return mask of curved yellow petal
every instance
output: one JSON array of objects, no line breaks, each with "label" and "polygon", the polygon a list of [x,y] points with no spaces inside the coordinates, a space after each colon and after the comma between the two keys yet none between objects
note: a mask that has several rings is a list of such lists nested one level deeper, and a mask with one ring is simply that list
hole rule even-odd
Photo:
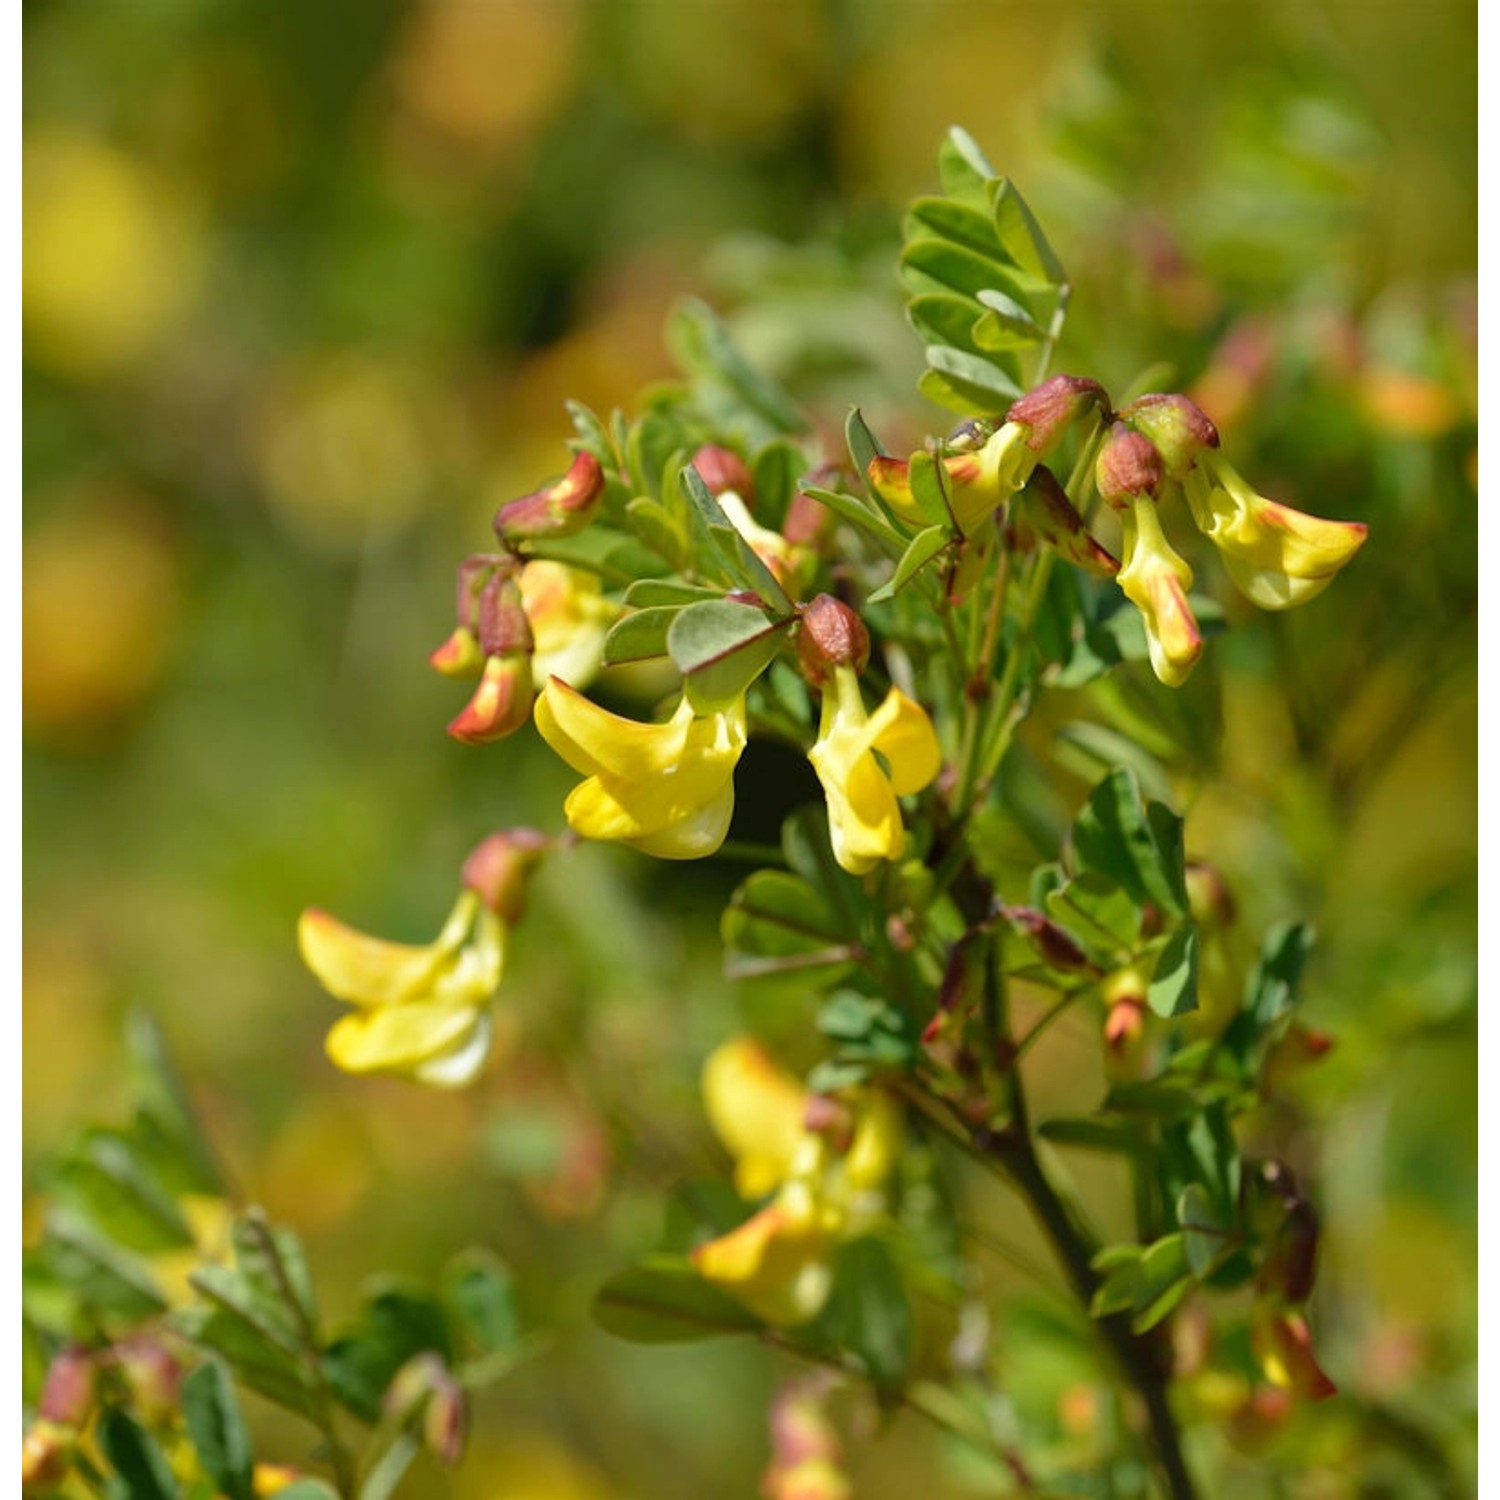
[{"label": "curved yellow petal", "polygon": [[850,764],[842,764],[836,757],[818,756],[816,746],[808,756],[823,785],[829,813],[831,844],[838,864],[851,874],[865,874],[881,861],[899,858],[905,842],[899,804],[888,780],[868,751]]},{"label": "curved yellow petal", "polygon": [[731,778],[711,803],[657,831],[628,840],[631,846],[652,857],[670,859],[696,859],[710,856],[719,849],[727,835],[734,811],[734,790]]},{"label": "curved yellow petal", "polygon": [[870,718],[869,724],[873,745],[886,759],[892,789],[898,795],[910,795],[922,790],[935,779],[941,768],[942,754],[933,725],[924,708],[893,687],[884,701]]},{"label": "curved yellow petal", "polygon": [[691,1257],[699,1274],[735,1297],[759,1317],[777,1326],[794,1326],[811,1320],[822,1309],[831,1288],[831,1241],[812,1215],[794,1211],[777,1199],[733,1231],[698,1248]]},{"label": "curved yellow petal", "polygon": [[843,1162],[844,1181],[854,1192],[869,1192],[881,1188],[895,1168],[904,1144],[904,1123],[901,1108],[891,1096],[876,1087],[864,1091],[856,1107],[856,1123],[853,1138]]},{"label": "curved yellow petal", "polygon": [[300,916],[298,932],[299,948],[305,963],[328,991],[337,998],[362,1006],[388,1005],[407,1000],[427,989],[462,945],[472,926],[479,903],[473,892],[463,892],[435,942],[424,946],[390,942],[357,931],[318,909],[309,909]]},{"label": "curved yellow petal", "polygon": [[744,1197],[759,1197],[779,1186],[786,1178],[803,1136],[807,1091],[801,1082],[778,1066],[762,1046],[750,1037],[732,1039],[714,1050],[704,1065],[702,1086],[707,1116],[716,1135],[736,1161],[736,1187]]},{"label": "curved yellow petal", "polygon": [[354,1074],[381,1072],[409,1072],[465,1048],[480,1027],[482,1011],[470,1005],[407,1004],[365,1010],[344,1016],[331,1030],[326,1039],[327,1056],[342,1070]]},{"label": "curved yellow petal", "polygon": [[684,700],[672,718],[664,723],[643,723],[611,713],[555,677],[549,680],[538,699],[535,716],[538,729],[547,744],[575,770],[585,775],[604,774],[629,780],[658,774],[681,759],[693,721],[692,707]]}]

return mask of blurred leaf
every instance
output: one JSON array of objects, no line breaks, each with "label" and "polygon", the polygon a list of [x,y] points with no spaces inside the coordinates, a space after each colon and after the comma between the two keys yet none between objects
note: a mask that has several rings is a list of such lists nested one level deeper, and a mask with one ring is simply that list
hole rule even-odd
[{"label": "blurred leaf", "polygon": [[689,375],[719,381],[743,406],[781,434],[794,434],[806,429],[799,408],[779,389],[749,364],[734,344],[722,320],[704,303],[691,297],[678,304],[667,324],[667,342],[675,357]]},{"label": "blurred leaf", "polygon": [[1105,967],[1116,967],[1122,958],[1134,951],[1139,938],[1141,915],[1139,905],[1122,887],[1096,873],[1085,871],[1043,894],[1043,908],[1073,935]]},{"label": "blurred leaf", "polygon": [[987,212],[951,197],[917,197],[909,206],[902,234],[909,240],[932,238],[954,242],[971,250],[988,260],[1003,260],[1006,255],[996,231],[993,217]]},{"label": "blurred leaf", "polygon": [[260,1209],[252,1207],[234,1221],[231,1232],[236,1265],[265,1307],[297,1316],[311,1328],[317,1323],[316,1297],[304,1251],[297,1233],[288,1226],[271,1224]]},{"label": "blurred leaf", "polygon": [[1183,1233],[1185,1254],[1193,1276],[1201,1281],[1207,1278],[1236,1247],[1232,1232],[1233,1226],[1216,1207],[1207,1190],[1201,1184],[1193,1183],[1188,1185],[1179,1196],[1176,1205],[1177,1221]]},{"label": "blurred leaf", "polygon": [[802,878],[787,872],[767,870],[753,873],[736,891],[723,917],[722,936],[726,951],[726,971],[731,978],[747,978],[796,972],[798,985],[826,984],[848,973],[855,955],[841,921],[830,904]]},{"label": "blurred leaf", "polygon": [[620,1338],[639,1343],[683,1342],[760,1331],[763,1323],[733,1299],[700,1277],[688,1261],[658,1256],[608,1279],[592,1303],[593,1318],[602,1328]]},{"label": "blurred leaf", "polygon": [[975,326],[982,313],[969,299],[946,293],[924,293],[907,300],[906,314],[914,329],[926,343],[945,345],[978,355],[982,352],[975,335]]},{"label": "blurred leaf", "polygon": [[[114,1316],[126,1322],[148,1317],[165,1310],[166,1302],[146,1267],[84,1222],[56,1209],[49,1212],[45,1237],[35,1256],[38,1270],[72,1292],[93,1318]],[[42,1289],[33,1284],[29,1270],[23,1281],[23,1305],[47,1327],[56,1327],[37,1298]],[[70,1325],[68,1331],[76,1334],[83,1331]]]},{"label": "blurred leaf", "polygon": [[763,445],[754,455],[751,467],[754,490],[753,512],[758,522],[771,530],[780,531],[784,525],[789,505],[796,491],[799,479],[807,468],[807,459],[801,448],[788,440],[778,439]]},{"label": "blurred leaf", "polygon": [[838,1251],[833,1294],[819,1324],[839,1346],[861,1362],[877,1392],[886,1396],[901,1391],[912,1358],[913,1334],[912,1310],[901,1275],[888,1247],[876,1237],[864,1236],[843,1244]]},{"label": "blurred leaf", "polygon": [[1095,789],[1074,823],[1073,840],[1076,856],[1084,866],[1108,876],[1142,903],[1151,902],[1167,915],[1180,918],[1187,915],[1181,820],[1162,804],[1153,801],[1144,805],[1134,773],[1122,767],[1112,772]]},{"label": "blurred leaf", "polygon": [[150,1253],[186,1248],[194,1244],[191,1231],[171,1196],[154,1180],[127,1137],[118,1132],[99,1128],[86,1131],[56,1168],[50,1187],[53,1199],[93,1223],[103,1234],[130,1249]]},{"label": "blurred leaf", "polygon": [[1157,1015],[1167,1018],[1187,1013],[1197,1008],[1198,937],[1195,925],[1187,923],[1171,933],[1157,960],[1147,991],[1147,1003]]},{"label": "blurred leaf", "polygon": [[831,510],[842,519],[871,536],[893,557],[901,557],[906,545],[903,536],[860,501],[852,497],[818,487],[804,487],[803,493]]},{"label": "blurred leaf", "polygon": [[1151,1139],[1140,1126],[1126,1121],[1117,1121],[1101,1118],[1058,1118],[1044,1122],[1039,1128],[1039,1134],[1053,1144],[1103,1152],[1135,1155],[1150,1152]]},{"label": "blurred leaf", "polygon": [[113,1407],[105,1411],[98,1425],[98,1439],[106,1457],[125,1484],[128,1500],[174,1500],[179,1494],[179,1488],[168,1463],[152,1436],[121,1408]]},{"label": "blurred leaf", "polygon": [[383,1395],[397,1371],[416,1354],[432,1350],[447,1364],[452,1362],[453,1352],[447,1324],[437,1299],[405,1285],[378,1284],[367,1298],[354,1328],[328,1345],[322,1353],[322,1365],[332,1389],[349,1408],[367,1421],[378,1420]]},{"label": "blurred leaf", "polygon": [[476,1247],[464,1252],[446,1266],[442,1280],[442,1295],[462,1335],[480,1356],[511,1349],[519,1339],[519,1325],[515,1309],[511,1276],[505,1265],[489,1251]]},{"label": "blurred leaf", "polygon": [[626,504],[625,511],[628,522],[642,541],[675,568],[683,567],[688,561],[687,542],[670,511],[659,502],[647,496],[635,496]]},{"label": "blurred leaf", "polygon": [[182,1415],[201,1463],[227,1500],[253,1500],[253,1463],[248,1434],[234,1389],[221,1364],[211,1358],[190,1373],[182,1385],[181,1396]]},{"label": "blurred leaf", "polygon": [[125,1038],[131,1073],[132,1090],[137,1101],[137,1129],[149,1144],[149,1156],[156,1175],[168,1189],[183,1194],[223,1195],[223,1180],[203,1132],[193,1112],[185,1086],[170,1059],[159,1027],[147,1013],[133,1010],[126,1019]]},{"label": "blurred leaf", "polygon": [[1132,1330],[1138,1334],[1144,1333],[1168,1315],[1190,1290],[1192,1282],[1183,1234],[1177,1233],[1162,1238],[1146,1249],[1141,1258],[1135,1296],[1136,1313],[1132,1320]]}]

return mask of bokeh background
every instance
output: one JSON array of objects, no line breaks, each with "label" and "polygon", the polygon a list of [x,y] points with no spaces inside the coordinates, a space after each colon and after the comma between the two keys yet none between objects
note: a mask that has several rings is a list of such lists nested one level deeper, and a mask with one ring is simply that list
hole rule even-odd
[{"label": "bokeh background", "polygon": [[[783,1025],[719,978],[715,915],[742,869],[674,869],[593,848],[544,875],[501,993],[506,1045],[478,1088],[455,1098],[335,1075],[320,1045],[336,1010],[297,963],[293,925],[306,904],[414,941],[437,930],[466,848],[497,825],[558,826],[569,775],[532,737],[480,752],[443,736],[462,694],[423,663],[450,626],[451,566],[484,541],[492,508],[566,466],[564,398],[629,407],[643,383],[672,373],[660,329],[675,297],[707,296],[765,368],[838,415],[850,400],[911,435],[950,424],[913,395],[921,348],[903,326],[893,260],[902,202],[931,187],[941,132],[962,122],[1030,198],[1076,282],[1071,347],[1116,391],[1161,359],[1218,421],[1237,465],[1269,492],[1322,514],[1370,522],[1372,541],[1338,586],[1292,618],[1232,617],[1193,709],[1216,729],[1172,768],[1193,851],[1221,863],[1250,927],[1311,914],[1322,934],[1306,1014],[1337,1046],[1259,1128],[1294,1157],[1325,1209],[1320,1348],[1346,1393],[1289,1447],[1227,1453],[1221,1494],[1430,1495],[1440,1465],[1469,1465],[1475,1361],[1475,6],[1437,3],[895,3],[891,0],[399,0],[266,6],[255,0],[40,0],[25,7],[24,311],[25,1151],[29,1171],[72,1125],[125,1110],[120,1022],[130,1006],[159,1015],[217,1141],[248,1193],[303,1230],[335,1324],[370,1271],[428,1276],[462,1244],[485,1242],[509,1259],[546,1350],[485,1398],[462,1476],[419,1468],[407,1493],[516,1499],[752,1495],[774,1365],[757,1349],[637,1350],[590,1328],[586,1303],[601,1278],[659,1239],[664,1192],[722,1166],[697,1110],[697,1066],[732,1028]],[[852,1456],[861,1496],[905,1496],[922,1474],[970,1494],[929,1435],[906,1419]],[[1057,1040],[1048,1087],[1090,1098],[1088,1022]],[[1061,825],[1096,771],[1076,757],[1036,819]],[[779,801],[785,766],[747,760],[743,816]],[[974,1212],[1023,1248],[1032,1232],[1000,1194]],[[311,1436],[255,1409],[269,1445],[295,1462]]]}]

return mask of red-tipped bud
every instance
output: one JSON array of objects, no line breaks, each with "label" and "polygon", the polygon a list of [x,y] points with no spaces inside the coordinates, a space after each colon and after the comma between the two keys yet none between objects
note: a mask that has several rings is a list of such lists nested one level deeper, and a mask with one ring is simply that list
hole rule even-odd
[{"label": "red-tipped bud", "polygon": [[1096,460],[1095,479],[1101,499],[1117,510],[1127,509],[1132,500],[1143,495],[1154,495],[1166,475],[1161,457],[1151,440],[1118,421],[1110,430]]},{"label": "red-tipped bud", "polygon": [[462,1457],[468,1425],[466,1396],[456,1380],[444,1369],[434,1385],[424,1416],[423,1435],[426,1445],[444,1465],[455,1466]]},{"label": "red-tipped bud", "polygon": [[130,1392],[136,1407],[149,1424],[166,1421],[179,1410],[183,1371],[179,1362],[160,1341],[145,1332],[126,1339],[114,1346],[113,1357]]},{"label": "red-tipped bud", "polygon": [[1323,1400],[1337,1393],[1337,1387],[1320,1366],[1313,1350],[1309,1326],[1302,1312],[1281,1306],[1273,1297],[1258,1301],[1252,1317],[1252,1349],[1264,1372],[1273,1385],[1311,1401]]},{"label": "red-tipped bud", "polygon": [[482,669],[484,656],[475,633],[466,627],[458,626],[443,644],[428,656],[429,664],[443,675],[454,678],[472,677]]},{"label": "red-tipped bud", "polygon": [[1111,1053],[1117,1059],[1123,1061],[1129,1058],[1143,1039],[1145,1026],[1146,1007],[1143,998],[1131,995],[1122,998],[1111,1005],[1107,1013],[1104,1031],[1105,1042]]},{"label": "red-tipped bud", "polygon": [[1237,908],[1233,895],[1217,868],[1205,862],[1193,860],[1186,863],[1185,880],[1191,915],[1203,930],[1212,931],[1229,927],[1236,920]]},{"label": "red-tipped bud", "polygon": [[529,655],[514,654],[489,657],[477,689],[462,711],[449,723],[447,732],[454,738],[471,745],[487,744],[504,738],[524,725],[530,716],[534,693]]},{"label": "red-tipped bud", "polygon": [[404,1425],[416,1417],[446,1372],[441,1358],[433,1351],[425,1351],[410,1358],[393,1376],[382,1398],[382,1413],[387,1420]]},{"label": "red-tipped bud", "polygon": [[604,495],[605,485],[603,471],[598,459],[587,451],[578,454],[567,473],[557,482],[501,506],[495,515],[493,527],[503,543],[512,544],[529,540],[552,539],[573,535],[589,525]]},{"label": "red-tipped bud", "polygon": [[478,645],[485,657],[518,654],[531,655],[535,647],[518,579],[510,574],[497,573],[485,585],[479,599]]},{"label": "red-tipped bud", "polygon": [[67,1428],[81,1428],[86,1424],[93,1404],[97,1382],[96,1358],[91,1351],[79,1345],[71,1345],[58,1352],[49,1366],[38,1404],[38,1415],[45,1421]]},{"label": "red-tipped bud", "polygon": [[854,1130],[854,1119],[851,1110],[843,1103],[826,1095],[809,1094],[805,1101],[802,1124],[805,1130],[826,1137],[840,1153],[847,1151]]},{"label": "red-tipped bud", "polygon": [[1129,404],[1118,414],[1133,430],[1149,439],[1158,454],[1168,476],[1179,481],[1192,468],[1203,449],[1219,447],[1219,435],[1213,423],[1193,401],[1181,394],[1148,394]]},{"label": "red-tipped bud", "polygon": [[868,662],[870,645],[868,631],[856,613],[831,595],[819,594],[807,605],[801,614],[797,636],[797,655],[803,673],[814,686],[821,687],[837,667],[852,667],[856,674],[863,672]]},{"label": "red-tipped bud", "polygon": [[1029,428],[1028,445],[1036,455],[1044,457],[1058,446],[1071,426],[1092,407],[1107,414],[1109,407],[1108,397],[1102,386],[1090,379],[1058,374],[1039,385],[1016,401],[1007,413],[1007,421]]},{"label": "red-tipped bud", "polygon": [[462,884],[477,893],[489,909],[509,924],[514,924],[523,914],[527,883],[534,868],[553,842],[548,836],[530,828],[514,828],[491,834],[471,851],[462,868]]},{"label": "red-tipped bud", "polygon": [[1034,908],[1018,906],[1001,908],[1001,913],[1017,930],[1023,932],[1033,943],[1042,959],[1049,967],[1065,970],[1090,970],[1095,967],[1082,949],[1066,930]]},{"label": "red-tipped bud", "polygon": [[1305,1302],[1313,1290],[1319,1241],[1319,1227],[1315,1211],[1307,1200],[1299,1198],[1289,1208],[1260,1273],[1261,1285],[1277,1293],[1287,1302],[1297,1304]]},{"label": "red-tipped bud", "polygon": [[749,507],[753,507],[754,487],[752,475],[741,457],[728,448],[715,444],[707,444],[698,448],[691,458],[691,463],[710,492],[716,497],[725,492],[734,492]]},{"label": "red-tipped bud", "polygon": [[1039,465],[1012,501],[1012,520],[1026,527],[1072,563],[1100,576],[1113,577],[1119,573],[1120,562],[1089,533],[1082,518],[1051,471]]}]

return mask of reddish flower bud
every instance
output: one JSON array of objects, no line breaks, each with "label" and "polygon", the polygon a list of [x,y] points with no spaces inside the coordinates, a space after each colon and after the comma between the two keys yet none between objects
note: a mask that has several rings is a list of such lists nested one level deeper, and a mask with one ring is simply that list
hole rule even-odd
[{"label": "reddish flower bud", "polygon": [[38,1414],[43,1420],[63,1427],[80,1428],[86,1424],[93,1404],[97,1381],[97,1368],[94,1353],[80,1345],[69,1345],[59,1352],[49,1366],[38,1404]]},{"label": "reddish flower bud", "polygon": [[1310,1401],[1322,1400],[1337,1394],[1337,1387],[1320,1366],[1313,1350],[1309,1325],[1300,1311],[1282,1306],[1275,1297],[1258,1298],[1252,1317],[1252,1349],[1264,1372],[1273,1385]]},{"label": "reddish flower bud", "polygon": [[1132,995],[1122,998],[1111,1005],[1106,1018],[1104,1033],[1106,1044],[1113,1055],[1123,1061],[1141,1040],[1144,1034],[1146,1007],[1143,998]]},{"label": "reddish flower bud", "polygon": [[33,1488],[44,1489],[55,1485],[65,1477],[75,1440],[74,1431],[43,1419],[36,1422],[23,1437],[22,1482],[28,1492]]},{"label": "reddish flower bud", "polygon": [[818,552],[832,535],[836,527],[837,517],[829,508],[799,489],[791,498],[781,533],[790,545],[806,547]]},{"label": "reddish flower bud", "polygon": [[588,525],[604,495],[605,481],[600,461],[587,451],[578,454],[566,474],[557,482],[501,506],[494,517],[494,528],[503,543],[511,544],[528,540],[551,539],[573,535]]},{"label": "reddish flower bud", "polygon": [[1066,970],[1091,969],[1095,967],[1082,949],[1066,930],[1034,908],[1019,906],[1002,908],[1001,913],[1011,924],[1030,938],[1045,963],[1054,968]]},{"label": "reddish flower bud", "polygon": [[164,1421],[178,1412],[183,1372],[180,1363],[159,1340],[146,1333],[139,1333],[114,1345],[113,1356],[137,1408],[148,1423]]},{"label": "reddish flower bud", "polygon": [[1181,394],[1148,394],[1129,404],[1118,415],[1136,432],[1148,438],[1158,453],[1168,476],[1180,481],[1193,466],[1203,449],[1219,447],[1219,435],[1213,423],[1193,401]]},{"label": "reddish flower bud", "polygon": [[1096,574],[1112,578],[1119,573],[1120,562],[1089,533],[1082,518],[1053,474],[1045,466],[1038,466],[1013,501],[1011,514],[1015,520],[1039,536],[1069,561]]},{"label": "reddish flower bud", "polygon": [[485,656],[490,657],[520,653],[529,657],[534,651],[534,642],[518,579],[507,573],[496,573],[484,587],[479,599],[478,645]]},{"label": "reddish flower bud", "polygon": [[504,738],[526,723],[530,715],[534,695],[529,655],[517,654],[489,657],[477,689],[462,711],[447,725],[449,735],[467,744],[482,745]]},{"label": "reddish flower bud", "polygon": [[716,497],[727,491],[732,491],[742,499],[748,507],[753,505],[754,487],[752,475],[741,457],[728,448],[715,444],[708,444],[697,448],[690,461],[709,491]]},{"label": "reddish flower bud", "polygon": [[797,651],[799,663],[809,682],[820,688],[836,667],[852,667],[856,674],[863,672],[868,663],[870,645],[868,631],[856,612],[826,592],[815,597],[802,611],[797,634]]},{"label": "reddish flower bud", "polygon": [[1145,495],[1154,496],[1165,475],[1161,457],[1151,440],[1120,422],[1116,422],[1107,436],[1096,461],[1095,480],[1100,496],[1112,507],[1118,510],[1126,509],[1132,499]]},{"label": "reddish flower bud", "polygon": [[1016,401],[1007,413],[1007,421],[1029,428],[1027,442],[1033,452],[1044,457],[1059,445],[1069,428],[1092,406],[1105,414],[1110,409],[1107,394],[1099,383],[1090,379],[1058,374],[1039,385]]},{"label": "reddish flower bud", "polygon": [[1232,893],[1217,868],[1205,862],[1194,860],[1186,864],[1185,879],[1190,911],[1193,918],[1206,932],[1230,927],[1234,922],[1237,914],[1236,904]]},{"label": "reddish flower bud", "polygon": [[523,914],[527,881],[543,854],[552,847],[553,840],[538,831],[527,828],[514,828],[491,834],[471,851],[462,866],[462,884],[477,893],[488,908],[509,924],[514,924]]},{"label": "reddish flower bud", "polygon": [[456,1465],[462,1457],[467,1433],[467,1402],[463,1390],[445,1368],[436,1380],[426,1408],[423,1425],[423,1434],[426,1445],[443,1464],[450,1466]]}]

